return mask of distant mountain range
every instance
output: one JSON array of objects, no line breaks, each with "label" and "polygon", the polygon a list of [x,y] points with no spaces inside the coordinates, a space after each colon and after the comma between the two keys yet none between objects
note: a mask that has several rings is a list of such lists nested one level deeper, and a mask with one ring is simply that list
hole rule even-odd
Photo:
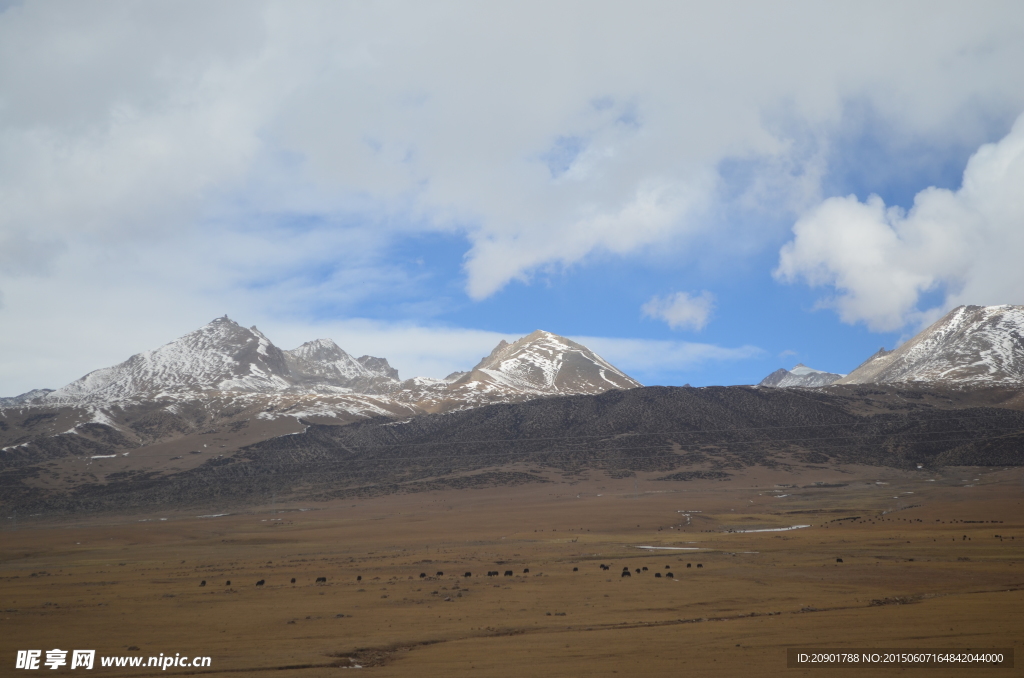
[{"label": "distant mountain range", "polygon": [[792,370],[777,370],[760,382],[759,386],[780,387],[814,387],[855,384],[932,385],[953,387],[982,386],[1024,387],[1024,306],[1014,305],[995,306],[960,306],[895,350],[881,349],[848,375],[825,372],[799,365]]},{"label": "distant mountain range", "polygon": [[[249,408],[264,404],[263,418],[316,415],[341,417],[404,416],[461,409],[499,402],[518,402],[539,396],[599,394],[608,390],[637,388],[642,385],[584,346],[541,329],[511,344],[503,341],[472,369],[440,379],[423,377],[402,380],[386,358],[365,355],[355,359],[329,339],[316,339],[291,350],[281,350],[255,327],[245,328],[224,316],[158,349],[134,355],[119,365],[96,370],[56,390],[38,389],[13,397],[0,398],[0,409],[32,407],[123,408],[136,403],[226,399]],[[818,388],[837,384],[930,384],[950,386],[1024,386],[1024,306],[960,306],[892,352],[881,349],[849,374],[832,373],[799,364],[791,370],[780,369],[765,377],[758,386]]]},{"label": "distant mountain range", "polygon": [[470,371],[454,373],[443,379],[419,377],[402,381],[387,359],[365,355],[355,359],[329,339],[317,339],[292,350],[281,350],[255,327],[246,328],[224,316],[158,349],[137,354],[117,365],[96,370],[57,390],[38,389],[12,398],[0,398],[0,408],[27,407],[123,408],[150,402],[170,403],[217,399],[248,405],[265,404],[261,417],[343,414],[357,416],[406,416],[427,412],[447,411],[497,402],[514,402],[541,396],[595,394],[612,389],[629,389],[642,385],[584,346],[541,329],[511,344],[503,341]]}]

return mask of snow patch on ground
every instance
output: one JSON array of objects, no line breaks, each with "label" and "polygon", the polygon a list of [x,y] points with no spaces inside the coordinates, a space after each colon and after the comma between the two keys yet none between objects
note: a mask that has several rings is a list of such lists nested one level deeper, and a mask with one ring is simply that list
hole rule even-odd
[{"label": "snow patch on ground", "polygon": [[788,531],[807,528],[812,526],[805,524],[779,528],[746,529],[734,529],[726,530],[726,532],[735,533],[747,533],[770,532],[775,532]]}]

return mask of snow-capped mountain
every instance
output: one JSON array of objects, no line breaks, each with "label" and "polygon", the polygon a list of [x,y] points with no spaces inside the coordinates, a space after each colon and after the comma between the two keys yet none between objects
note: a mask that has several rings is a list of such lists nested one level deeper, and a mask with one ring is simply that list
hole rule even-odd
[{"label": "snow-capped mountain", "polygon": [[453,382],[453,387],[475,385],[538,394],[595,394],[611,389],[630,389],[641,385],[586,347],[563,337],[542,330],[538,330],[510,344],[503,341],[486,357],[468,373]]},{"label": "snow-capped mountain", "polygon": [[792,370],[780,369],[772,373],[760,382],[759,386],[784,388],[791,387],[820,387],[835,383],[847,375],[817,370],[806,366],[801,363],[796,365]]},{"label": "snow-capped mountain", "polygon": [[1024,306],[1002,305],[998,306],[960,306],[898,348],[892,351],[881,350],[837,383],[842,384],[889,383],[894,384],[923,382],[950,385],[977,385],[1024,386]]},{"label": "snow-capped mountain", "polygon": [[95,371],[47,395],[46,400],[51,403],[112,402],[187,396],[213,392],[278,394],[287,393],[381,394],[398,388],[398,374],[384,359],[367,356],[354,359],[329,339],[314,340],[290,351],[282,351],[255,327],[244,328],[225,316],[158,349],[137,354],[120,364]]},{"label": "snow-capped mountain", "polygon": [[120,364],[94,371],[48,395],[49,402],[110,402],[144,398],[149,399],[208,391],[234,391],[264,393],[277,392],[290,387],[289,370],[284,353],[254,327],[247,329],[224,316],[158,349],[137,354]]}]

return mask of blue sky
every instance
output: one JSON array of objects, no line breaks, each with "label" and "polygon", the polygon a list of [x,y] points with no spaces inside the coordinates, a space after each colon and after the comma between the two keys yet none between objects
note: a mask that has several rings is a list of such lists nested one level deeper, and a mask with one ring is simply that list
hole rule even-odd
[{"label": "blue sky", "polygon": [[330,2],[104,3],[24,2],[0,4],[0,396],[61,384],[169,341],[224,313],[246,325],[255,324],[284,349],[326,335],[351,353],[386,356],[405,376],[439,376],[470,367],[496,344],[539,328],[580,339],[645,384],[743,384],[797,363],[847,373],[881,346],[892,348],[958,304],[1024,303],[1024,227],[1019,196],[1024,185],[1024,93],[1024,7],[1017,3],[720,3],[642,2],[638,4]]}]

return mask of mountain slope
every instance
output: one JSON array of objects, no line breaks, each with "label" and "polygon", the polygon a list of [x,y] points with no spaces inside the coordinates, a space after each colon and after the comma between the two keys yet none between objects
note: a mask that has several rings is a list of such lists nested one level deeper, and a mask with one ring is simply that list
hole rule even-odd
[{"label": "mountain slope", "polygon": [[904,384],[921,382],[957,386],[1024,386],[1024,306],[1004,305],[1000,306],[960,306],[892,352],[880,351],[839,382],[839,384]]}]

